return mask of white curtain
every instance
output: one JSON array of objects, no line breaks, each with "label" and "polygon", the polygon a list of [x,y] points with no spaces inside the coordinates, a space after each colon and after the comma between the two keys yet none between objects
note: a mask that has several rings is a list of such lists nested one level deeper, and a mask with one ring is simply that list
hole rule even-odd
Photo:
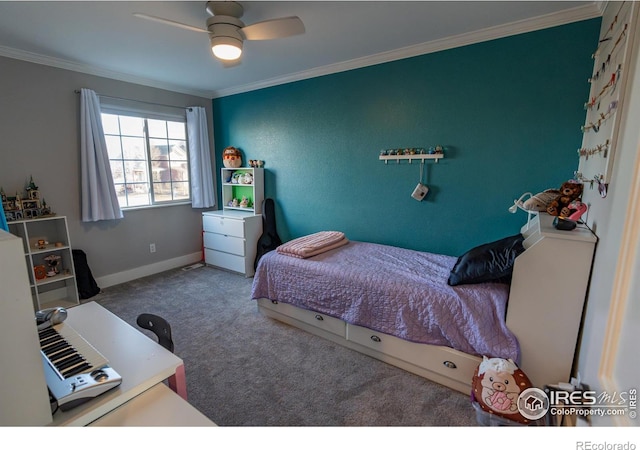
[{"label": "white curtain", "polygon": [[119,219],[123,217],[118,201],[110,167],[106,143],[102,126],[100,104],[97,94],[91,90],[83,88],[80,93],[81,99],[81,114],[80,118],[81,138],[81,180],[82,196],[81,213],[83,222],[90,222]]},{"label": "white curtain", "polygon": [[190,173],[192,204],[192,208],[206,208],[215,206],[215,199],[216,195],[214,185],[208,131],[208,126],[205,107],[193,106],[186,110],[191,175]]}]

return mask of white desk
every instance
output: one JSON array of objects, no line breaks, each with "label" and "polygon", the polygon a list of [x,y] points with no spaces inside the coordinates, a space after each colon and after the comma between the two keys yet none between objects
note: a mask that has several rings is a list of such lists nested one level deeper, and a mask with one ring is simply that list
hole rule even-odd
[{"label": "white desk", "polygon": [[153,426],[168,427],[176,426],[185,427],[215,426],[217,425],[161,382],[143,393],[90,424],[90,426],[107,427],[119,426],[140,427],[149,427]]},{"label": "white desk", "polygon": [[186,394],[184,383],[184,366],[182,360],[95,302],[90,302],[69,309],[66,322],[108,359],[111,366],[122,376],[122,383],[117,387],[77,407],[65,412],[57,411],[54,415],[51,425],[58,426],[64,425],[81,426],[91,423],[166,379],[181,374],[180,386],[176,390]]}]

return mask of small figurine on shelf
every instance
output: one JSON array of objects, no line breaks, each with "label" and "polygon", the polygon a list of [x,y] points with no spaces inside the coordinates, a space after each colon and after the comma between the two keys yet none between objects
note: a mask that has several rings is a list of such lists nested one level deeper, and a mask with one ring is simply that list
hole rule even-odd
[{"label": "small figurine on shelf", "polygon": [[234,207],[238,207],[238,201],[235,197],[232,201],[230,206]]},{"label": "small figurine on shelf", "polygon": [[241,201],[240,203],[240,207],[245,208],[247,208],[249,206],[249,202],[246,196],[243,196]]},{"label": "small figurine on shelf", "polygon": [[37,265],[33,267],[34,271],[34,274],[37,281],[42,280],[46,278],[47,276],[47,271],[45,265]]},{"label": "small figurine on shelf", "polygon": [[43,259],[47,262],[49,266],[49,270],[47,272],[47,276],[50,277],[54,276],[58,274],[59,274],[59,270],[58,265],[61,258],[59,255],[54,254],[50,254]]},{"label": "small figurine on shelf", "polygon": [[43,197],[42,204],[41,215],[44,216],[55,215],[52,211],[50,206],[48,206],[45,199]]},{"label": "small figurine on shelf", "polygon": [[38,186],[34,183],[32,175],[30,178],[30,182],[29,183],[25,189],[27,193],[27,198],[33,200],[39,199],[39,195]]}]

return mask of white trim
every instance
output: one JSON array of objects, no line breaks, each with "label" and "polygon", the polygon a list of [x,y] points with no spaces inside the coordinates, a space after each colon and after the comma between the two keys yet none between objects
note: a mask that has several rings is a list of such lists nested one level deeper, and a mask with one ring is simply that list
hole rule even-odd
[{"label": "white trim", "polygon": [[[627,316],[627,306],[637,298],[637,293],[633,291],[635,276],[640,265],[640,256],[637,251],[640,247],[640,135],[635,125],[640,112],[637,106],[638,91],[636,83],[640,78],[640,48],[636,41],[632,41],[633,45],[627,65],[629,83],[622,94],[624,98],[624,124],[621,124],[619,145],[621,149],[635,155],[629,186],[629,198],[625,210],[624,223],[609,306],[609,310],[598,371],[598,377],[605,392],[620,392],[624,389],[619,385],[616,370],[620,358],[625,358],[620,353],[620,335],[624,325],[634,321]],[[614,426],[631,426],[636,423],[628,415],[611,417]],[[631,30],[635,30],[640,23],[640,13],[634,4],[629,19]]]},{"label": "white trim", "polygon": [[[640,176],[640,158],[636,159],[630,198],[628,204],[628,214],[625,220],[625,224],[621,241],[622,245],[616,266],[616,271],[605,335],[599,370],[599,376],[603,389],[607,392],[621,392],[622,388],[617,383],[615,371],[619,356],[620,333],[626,318],[627,305],[636,297],[637,293],[631,292],[634,279],[634,270],[640,262],[640,258],[636,252],[640,245]],[[625,416],[614,416],[612,419],[616,426],[629,426],[634,425],[629,417]],[[637,145],[637,154],[640,155],[640,140]]]},{"label": "white trim", "polygon": [[85,64],[74,62],[59,58],[47,56],[35,53],[0,45],[0,56],[21,60],[37,64],[45,65],[53,67],[107,78],[141,85],[204,98],[212,98],[212,92],[185,88],[186,87],[175,84],[172,84],[111,70]]},{"label": "white trim", "polygon": [[217,98],[336,73],[449,49],[557,26],[602,16],[602,2],[597,2],[537,17],[488,28],[481,30],[448,37],[429,42],[316,68],[258,82],[216,91],[205,91],[185,88],[185,87],[97,67],[16,49],[0,45],[0,56],[2,56],[108,78],[205,98]]},{"label": "white trim", "polygon": [[193,264],[202,261],[202,251],[182,256],[135,268],[125,271],[104,276],[96,279],[96,282],[100,288],[105,288],[130,281],[176,268]]}]

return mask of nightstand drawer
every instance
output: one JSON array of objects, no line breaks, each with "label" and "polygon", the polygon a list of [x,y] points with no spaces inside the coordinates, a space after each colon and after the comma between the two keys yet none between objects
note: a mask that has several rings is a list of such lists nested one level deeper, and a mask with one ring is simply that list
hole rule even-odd
[{"label": "nightstand drawer", "polygon": [[203,228],[205,232],[209,232],[238,237],[245,237],[244,221],[241,219],[237,219],[211,215],[203,215]]},{"label": "nightstand drawer", "polygon": [[219,267],[241,273],[245,273],[246,266],[244,257],[205,248],[205,261],[207,264]]},{"label": "nightstand drawer", "polygon": [[205,232],[203,237],[204,243],[204,247],[207,248],[241,256],[245,256],[245,243],[244,239],[237,237],[215,233]]}]

